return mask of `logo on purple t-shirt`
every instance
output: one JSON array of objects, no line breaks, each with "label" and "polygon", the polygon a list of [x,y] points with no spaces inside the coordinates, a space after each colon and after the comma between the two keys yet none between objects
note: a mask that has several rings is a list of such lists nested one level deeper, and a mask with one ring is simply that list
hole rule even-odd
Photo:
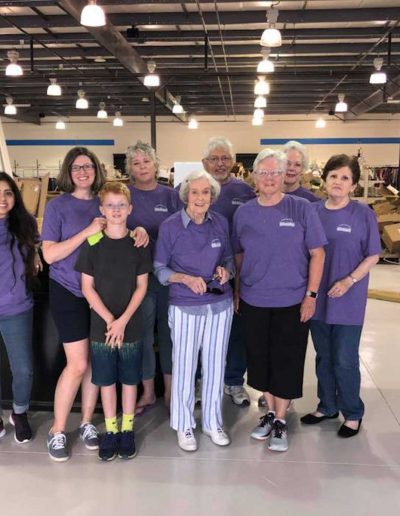
[{"label": "logo on purple t-shirt", "polygon": [[155,206],[154,209],[155,212],[161,212],[166,213],[168,212],[168,208],[165,205],[159,204]]},{"label": "logo on purple t-shirt", "polygon": [[220,248],[222,244],[221,245],[221,241],[217,238],[218,239],[213,239],[211,243],[211,247],[214,248]]},{"label": "logo on purple t-shirt", "polygon": [[279,227],[295,227],[295,222],[290,218],[282,218],[279,223]]},{"label": "logo on purple t-shirt", "polygon": [[239,198],[233,198],[231,202],[232,205],[236,206],[240,206],[244,204],[246,202],[244,201]]},{"label": "logo on purple t-shirt", "polygon": [[338,232],[342,232],[351,233],[352,231],[352,227],[346,224],[339,224],[336,229]]}]

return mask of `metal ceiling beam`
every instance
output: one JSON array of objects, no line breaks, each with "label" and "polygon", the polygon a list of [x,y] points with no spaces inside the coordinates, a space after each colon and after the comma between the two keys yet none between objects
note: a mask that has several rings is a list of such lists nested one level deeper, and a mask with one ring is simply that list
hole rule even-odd
[{"label": "metal ceiling beam", "polygon": [[16,120],[19,122],[27,123],[31,123],[35,125],[41,125],[41,117],[37,114],[29,114],[21,113],[19,110],[16,115],[7,115],[3,113],[2,112],[1,117],[4,117],[12,120]]}]

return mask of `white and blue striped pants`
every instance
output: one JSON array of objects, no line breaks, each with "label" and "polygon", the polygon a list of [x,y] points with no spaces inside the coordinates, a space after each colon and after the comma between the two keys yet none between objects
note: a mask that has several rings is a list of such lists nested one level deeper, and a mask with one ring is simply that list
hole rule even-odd
[{"label": "white and blue striped pants", "polygon": [[223,392],[223,382],[227,350],[233,315],[233,305],[217,314],[212,313],[210,305],[208,305],[206,315],[194,315],[183,312],[178,306],[171,305],[169,309],[169,322],[173,344],[172,361],[171,426],[175,431],[183,431],[197,426],[194,418],[195,394],[195,377],[199,353],[201,349],[202,373],[202,428],[208,430],[215,430],[222,425],[222,417],[221,408]]}]

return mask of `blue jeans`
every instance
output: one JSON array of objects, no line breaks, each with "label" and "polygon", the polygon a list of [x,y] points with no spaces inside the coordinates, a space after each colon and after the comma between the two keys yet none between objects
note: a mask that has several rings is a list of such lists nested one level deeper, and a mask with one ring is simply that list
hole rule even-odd
[{"label": "blue jeans", "polygon": [[[23,313],[12,316],[0,316],[0,332],[5,345],[12,373],[13,409],[15,414],[22,414],[28,410],[30,401],[33,375],[32,344],[32,336],[33,308]],[[0,383],[0,403],[1,401],[1,381]],[[0,417],[2,414],[1,402],[0,404]]]},{"label": "blue jeans", "polygon": [[172,375],[172,344],[168,322],[168,299],[169,287],[161,285],[157,279],[153,274],[149,274],[148,290],[145,297],[142,302],[141,307],[143,322],[143,350],[142,373],[142,380],[154,379],[156,367],[154,348],[154,330],[157,319],[157,332],[159,352],[162,373]]},{"label": "blue jeans", "polygon": [[354,325],[347,325],[327,324],[321,321],[313,320],[310,325],[311,333],[316,353],[316,373],[318,380],[318,397],[320,401],[317,411],[329,416],[340,410],[346,420],[360,420],[364,413],[364,405],[360,397],[360,388],[361,378],[359,364],[359,348],[362,326]]},{"label": "blue jeans", "polygon": [[224,383],[229,386],[241,386],[244,382],[244,375],[246,371],[247,364],[246,355],[246,348],[241,323],[241,316],[235,313],[233,319],[228,347],[225,372]]}]

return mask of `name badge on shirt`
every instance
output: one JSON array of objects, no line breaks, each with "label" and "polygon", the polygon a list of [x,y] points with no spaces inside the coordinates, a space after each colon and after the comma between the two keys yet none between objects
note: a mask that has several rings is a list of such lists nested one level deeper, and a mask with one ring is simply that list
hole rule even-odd
[{"label": "name badge on shirt", "polygon": [[161,212],[166,213],[168,212],[168,208],[165,206],[161,204],[159,204],[155,206],[154,209],[155,212]]},{"label": "name badge on shirt", "polygon": [[339,232],[351,233],[352,231],[352,227],[346,224],[341,224],[337,226],[336,230]]},{"label": "name badge on shirt", "polygon": [[211,243],[211,247],[214,248],[220,248],[221,246],[221,241],[218,239],[213,239]]},{"label": "name badge on shirt", "polygon": [[244,203],[241,199],[237,198],[233,198],[231,202],[232,205],[239,206],[243,205]]},{"label": "name badge on shirt", "polygon": [[279,227],[295,227],[295,222],[290,218],[283,218],[285,219],[281,219],[279,223]]}]

